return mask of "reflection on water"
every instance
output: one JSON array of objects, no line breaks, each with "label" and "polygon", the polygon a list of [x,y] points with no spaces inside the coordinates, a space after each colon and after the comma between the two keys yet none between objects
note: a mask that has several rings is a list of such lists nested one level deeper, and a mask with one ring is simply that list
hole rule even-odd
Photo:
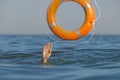
[{"label": "reflection on water", "polygon": [[[1,35],[0,38],[0,80],[49,80],[118,80],[120,79],[119,74],[120,76],[120,36],[118,35],[96,35],[92,41],[86,44],[78,45],[75,46],[74,43],[70,44],[74,46],[67,46],[61,43],[59,43],[49,39],[46,35],[38,35],[34,36],[18,35],[20,36],[12,35]],[[52,53],[53,53],[51,57],[46,65],[42,65],[41,62],[41,56],[43,45],[47,43],[50,40],[53,44],[53,49]],[[87,38],[83,39],[84,40]],[[81,41],[76,41],[79,42]]]}]

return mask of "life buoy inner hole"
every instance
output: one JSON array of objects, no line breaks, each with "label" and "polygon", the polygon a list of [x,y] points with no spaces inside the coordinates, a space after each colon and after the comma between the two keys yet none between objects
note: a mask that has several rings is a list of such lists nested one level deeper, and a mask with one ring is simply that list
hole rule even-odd
[{"label": "life buoy inner hole", "polygon": [[82,5],[81,7],[78,3],[74,2],[70,2],[72,1],[68,2],[65,2],[60,5],[57,10],[56,15],[57,24],[59,25],[66,30],[78,30],[76,29],[80,28],[80,25],[81,27],[84,22],[85,18],[85,13],[83,7],[82,9]]}]

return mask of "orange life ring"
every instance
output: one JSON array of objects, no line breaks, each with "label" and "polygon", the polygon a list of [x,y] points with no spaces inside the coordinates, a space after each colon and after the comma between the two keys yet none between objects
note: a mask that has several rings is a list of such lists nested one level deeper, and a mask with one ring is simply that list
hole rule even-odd
[{"label": "orange life ring", "polygon": [[[47,16],[47,22],[49,26],[49,27],[54,34],[60,38],[64,40],[76,40],[88,34],[89,32],[92,28],[94,22],[95,16],[94,7],[91,5],[90,0],[53,0],[51,4],[50,4],[48,8],[46,18]],[[72,1],[77,3],[83,7],[85,14],[85,20],[82,26],[83,27],[81,27],[77,30],[73,30],[71,31],[65,30],[56,23],[56,10],[57,10],[61,3],[62,3],[67,1]]]}]

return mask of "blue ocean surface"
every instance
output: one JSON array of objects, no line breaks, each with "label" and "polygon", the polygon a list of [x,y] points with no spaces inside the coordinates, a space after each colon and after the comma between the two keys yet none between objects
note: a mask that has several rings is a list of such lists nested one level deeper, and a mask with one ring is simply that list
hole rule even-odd
[{"label": "blue ocean surface", "polygon": [[[0,80],[120,80],[120,35],[95,35],[91,41],[85,42],[88,38],[89,40],[90,35],[82,39],[75,41],[64,41],[54,40],[47,35],[0,35]],[[49,58],[48,63],[44,65],[42,64],[41,63],[41,57],[43,46],[50,41],[53,45],[52,56]]]}]

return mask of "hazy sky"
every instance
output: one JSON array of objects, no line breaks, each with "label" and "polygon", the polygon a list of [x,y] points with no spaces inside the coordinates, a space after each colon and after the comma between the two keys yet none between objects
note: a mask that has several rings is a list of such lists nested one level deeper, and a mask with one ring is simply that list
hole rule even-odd
[{"label": "hazy sky", "polygon": [[[46,15],[45,13],[47,5],[45,5],[45,0],[0,0],[0,34],[41,34],[50,33],[48,27],[46,23],[45,15]],[[96,28],[95,33],[98,34],[120,34],[120,0],[96,0],[98,3],[101,10],[102,14],[101,18],[96,22],[95,26]],[[78,4],[71,2],[65,2],[67,3],[63,3],[59,8],[57,12],[57,21],[63,28],[71,30],[72,29],[76,29],[81,25],[84,20],[84,13],[82,8],[78,6]],[[98,12],[96,8],[96,13],[98,16]],[[49,0],[48,5],[51,0]],[[42,12],[39,11],[43,10],[42,11]],[[92,1],[94,0],[90,0]]]}]

